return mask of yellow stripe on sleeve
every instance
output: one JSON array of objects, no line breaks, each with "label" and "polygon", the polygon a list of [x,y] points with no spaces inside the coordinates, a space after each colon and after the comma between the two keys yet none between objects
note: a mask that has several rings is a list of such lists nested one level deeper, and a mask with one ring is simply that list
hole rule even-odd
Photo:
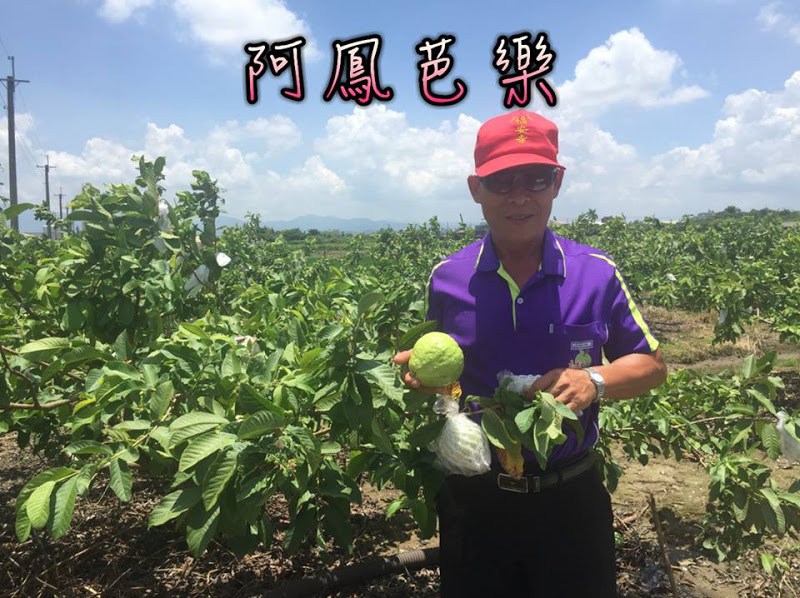
[{"label": "yellow stripe on sleeve", "polygon": [[644,319],[636,306],[624,281],[615,263],[605,256],[598,254],[588,254],[594,257],[604,260],[613,267],[616,276],[627,299],[630,312],[635,321],[642,331],[652,353],[658,348],[659,344],[657,340],[652,335]]}]

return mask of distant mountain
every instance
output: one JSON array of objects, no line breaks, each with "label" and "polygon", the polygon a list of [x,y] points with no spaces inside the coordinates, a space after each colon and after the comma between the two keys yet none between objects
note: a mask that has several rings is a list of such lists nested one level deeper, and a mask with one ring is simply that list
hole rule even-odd
[{"label": "distant mountain", "polygon": [[406,228],[407,223],[374,220],[366,218],[345,218],[311,215],[306,215],[289,220],[262,222],[262,226],[272,228],[276,230],[298,229],[306,231],[312,229],[321,231],[336,230],[348,233],[365,233],[374,232],[384,228],[399,230]]}]

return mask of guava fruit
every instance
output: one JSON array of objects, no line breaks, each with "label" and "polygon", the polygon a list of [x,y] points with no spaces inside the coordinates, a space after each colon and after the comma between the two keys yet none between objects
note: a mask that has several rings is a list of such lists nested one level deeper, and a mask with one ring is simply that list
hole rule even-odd
[{"label": "guava fruit", "polygon": [[431,332],[424,335],[414,344],[409,364],[409,369],[413,376],[417,378],[424,387],[440,387],[447,386],[457,381],[463,370],[464,364],[464,355],[458,343],[449,335],[441,332]]}]

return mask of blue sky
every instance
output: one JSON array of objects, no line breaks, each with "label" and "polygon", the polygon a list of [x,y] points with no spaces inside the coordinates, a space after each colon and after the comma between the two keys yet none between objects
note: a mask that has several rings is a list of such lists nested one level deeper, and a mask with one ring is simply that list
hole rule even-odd
[{"label": "blue sky", "polygon": [[[310,214],[420,222],[436,214],[442,222],[481,221],[480,211],[468,195],[466,177],[473,172],[472,150],[479,123],[505,110],[491,51],[499,35],[546,32],[557,56],[546,78],[559,98],[553,109],[535,92],[529,107],[559,123],[562,159],[568,174],[552,215],[565,220],[592,208],[602,215],[623,214],[630,219],[652,216],[667,219],[733,205],[743,208],[800,208],[800,3],[795,1],[723,0],[422,2],[273,0],[18,0],[0,3],[0,57],[15,55],[17,78],[31,80],[17,86],[16,109],[19,201],[40,202],[44,196],[43,163],[51,159],[51,191],[71,200],[84,182],[100,185],[134,181],[133,155],[167,157],[167,200],[189,184],[191,169],[204,169],[224,187],[225,211],[235,218],[254,211],[269,221]],[[372,34],[383,37],[377,70],[381,84],[393,88],[395,99],[362,107],[338,98],[322,100],[334,64],[332,42]],[[278,89],[291,84],[288,74],[261,77],[258,104],[248,105],[244,92],[245,43],[262,40],[272,43],[303,34],[306,99],[298,104],[280,97]],[[465,99],[451,107],[434,107],[424,102],[418,90],[415,46],[424,38],[447,33],[457,39],[448,49],[455,65],[436,91],[446,92],[457,76],[469,86]],[[9,194],[5,89],[0,121],[0,195]],[[2,77],[11,74],[11,61],[0,61]],[[38,225],[25,215],[22,226],[33,231]]]}]

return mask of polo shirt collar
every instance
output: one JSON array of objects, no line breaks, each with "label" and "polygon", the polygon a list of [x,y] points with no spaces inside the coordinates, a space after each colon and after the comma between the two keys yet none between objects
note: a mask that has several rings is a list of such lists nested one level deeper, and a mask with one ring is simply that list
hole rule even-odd
[{"label": "polo shirt collar", "polygon": [[[564,255],[561,246],[553,232],[546,227],[543,243],[542,261],[540,267],[544,274],[565,277],[565,272]],[[488,231],[482,241],[478,257],[476,263],[476,270],[484,272],[497,271],[500,265],[500,262],[491,239],[491,235]]]}]

